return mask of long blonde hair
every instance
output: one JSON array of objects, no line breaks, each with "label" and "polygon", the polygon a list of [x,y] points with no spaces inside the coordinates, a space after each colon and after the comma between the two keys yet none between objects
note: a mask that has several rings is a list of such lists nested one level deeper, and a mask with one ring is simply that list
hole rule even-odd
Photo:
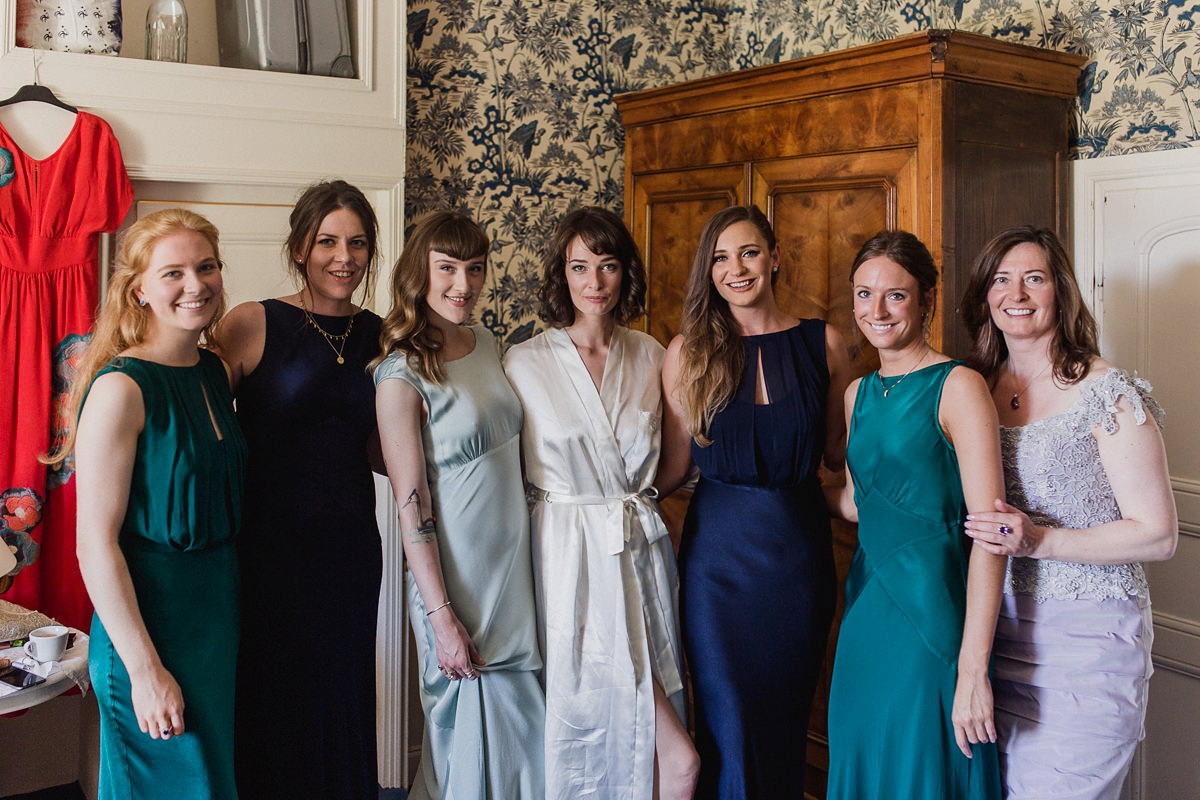
[{"label": "long blonde hair", "polygon": [[[140,304],[136,294],[156,244],[164,237],[181,230],[190,230],[201,234],[211,246],[215,258],[220,261],[218,229],[207,218],[186,209],[171,208],[152,213],[135,222],[123,235],[103,307],[95,323],[71,385],[67,435],[61,444],[41,460],[50,465],[61,463],[71,454],[77,434],[77,423],[83,399],[98,371],[121,352],[144,343],[152,312],[149,307]],[[212,332],[225,311],[226,299],[222,291],[211,320],[201,331],[201,342],[206,345],[212,340]]]},{"label": "long blonde hair", "polygon": [[[683,343],[680,364],[680,381],[687,429],[699,445],[708,446],[713,442],[707,435],[714,416],[728,405],[737,390],[745,363],[745,356],[740,328],[724,298],[718,292],[712,278],[713,256],[719,236],[732,225],[744,221],[752,223],[762,233],[769,252],[775,252],[776,240],[772,227],[764,214],[755,205],[728,207],[711,217],[702,231],[685,289],[682,325]],[[773,287],[778,273],[772,273],[771,282]]]},{"label": "long blonde hair", "polygon": [[414,229],[393,269],[392,278],[392,308],[383,321],[380,338],[380,355],[369,364],[368,369],[372,371],[392,352],[399,351],[406,355],[409,365],[428,381],[439,384],[445,379],[442,351],[445,344],[440,331],[430,323],[427,299],[430,282],[429,254],[434,250],[462,262],[486,256],[490,246],[489,236],[472,219],[457,212],[439,211],[424,218]]}]

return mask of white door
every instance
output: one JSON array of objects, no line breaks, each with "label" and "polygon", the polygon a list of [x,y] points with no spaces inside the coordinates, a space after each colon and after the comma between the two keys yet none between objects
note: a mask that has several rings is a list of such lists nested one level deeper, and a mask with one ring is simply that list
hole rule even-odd
[{"label": "white door", "polygon": [[1200,741],[1200,521],[1200,358],[1196,357],[1200,334],[1200,202],[1200,148],[1075,162],[1076,271],[1085,293],[1090,286],[1101,332],[1101,352],[1111,361],[1149,380],[1167,414],[1165,434],[1171,478],[1180,517],[1180,540],[1173,560],[1147,566],[1154,612],[1155,641],[1146,737],[1124,791],[1126,800],[1194,800],[1200,797],[1200,765],[1195,744]]}]

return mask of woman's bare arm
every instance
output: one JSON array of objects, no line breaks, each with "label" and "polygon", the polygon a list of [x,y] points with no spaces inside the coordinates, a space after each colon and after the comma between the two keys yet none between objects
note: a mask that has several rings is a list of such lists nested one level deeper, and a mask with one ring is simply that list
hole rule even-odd
[{"label": "woman's bare arm", "polygon": [[686,482],[692,465],[691,450],[692,438],[686,427],[684,403],[679,383],[683,338],[677,335],[669,344],[663,363],[661,376],[662,384],[663,411],[661,453],[655,483],[661,497],[666,497]]},{"label": "woman's bare arm", "polygon": [[[988,671],[1007,559],[972,546],[969,558],[964,627],[958,662],[958,676],[952,714],[957,743],[967,757],[971,756],[969,743],[996,742],[993,696]],[[1004,496],[1003,472],[1001,467],[998,418],[985,381],[977,372],[961,366],[953,369],[946,380],[939,409],[939,420],[957,455],[964,498],[969,511],[985,509]]]},{"label": "woman's bare arm", "polygon": [[438,666],[451,678],[465,677],[474,678],[477,674],[474,666],[484,663],[454,610],[444,582],[440,559],[437,523],[429,490],[421,431],[423,410],[422,398],[409,383],[399,378],[381,381],[376,390],[377,420],[383,456],[397,505],[404,553],[434,631]]},{"label": "woman's bare arm", "polygon": [[130,572],[117,542],[127,509],[139,435],[144,425],[144,406],[141,391],[134,381],[121,373],[108,373],[96,379],[81,412],[75,448],[77,506],[77,553],[84,582],[97,613],[130,677],[134,712],[141,730],[156,739],[184,733],[184,699],[177,683],[163,665],[142,619]]}]

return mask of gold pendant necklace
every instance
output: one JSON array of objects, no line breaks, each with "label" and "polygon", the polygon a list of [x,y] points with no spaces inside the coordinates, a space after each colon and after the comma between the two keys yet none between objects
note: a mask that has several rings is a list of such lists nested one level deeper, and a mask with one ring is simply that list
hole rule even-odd
[{"label": "gold pendant necklace", "polygon": [[300,294],[300,305],[308,321],[325,339],[333,351],[337,359],[337,363],[340,365],[345,363],[343,352],[353,327],[354,321],[354,314],[350,315],[348,324],[345,332],[338,335],[332,334],[323,329],[316,321],[305,305],[302,294]]}]

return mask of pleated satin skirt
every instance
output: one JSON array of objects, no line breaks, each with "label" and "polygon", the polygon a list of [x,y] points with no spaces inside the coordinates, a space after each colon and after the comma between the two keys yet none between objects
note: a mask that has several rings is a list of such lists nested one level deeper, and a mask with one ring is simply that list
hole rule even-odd
[{"label": "pleated satin skirt", "polygon": [[1030,594],[1004,595],[994,645],[994,689],[1001,762],[1008,800],[1032,800],[1053,797],[1057,800],[1117,800],[1142,732],[1151,672],[1152,621],[1149,601],[1139,604],[1138,599],[1072,600],[1048,599],[1040,603]]}]

